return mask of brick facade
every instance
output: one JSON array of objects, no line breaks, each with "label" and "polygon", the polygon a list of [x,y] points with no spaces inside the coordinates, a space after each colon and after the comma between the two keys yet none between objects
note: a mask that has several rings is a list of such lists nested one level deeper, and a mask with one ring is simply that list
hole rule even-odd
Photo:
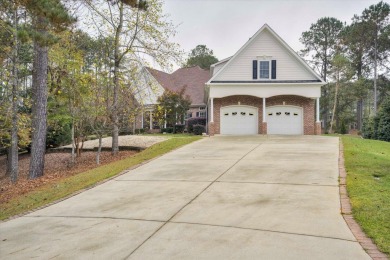
[{"label": "brick facade", "polygon": [[[252,106],[258,108],[258,134],[267,134],[267,124],[263,123],[263,99],[258,97],[242,95],[236,96],[230,96],[222,98],[214,98],[214,123],[209,125],[209,134],[212,135],[216,134],[220,134],[220,111],[222,107],[233,105],[243,105]],[[303,108],[304,132],[305,135],[311,135],[318,134],[318,126],[315,122],[315,100],[309,98],[298,96],[285,95],[281,96],[276,96],[266,99],[266,106],[287,105],[302,107]]]}]

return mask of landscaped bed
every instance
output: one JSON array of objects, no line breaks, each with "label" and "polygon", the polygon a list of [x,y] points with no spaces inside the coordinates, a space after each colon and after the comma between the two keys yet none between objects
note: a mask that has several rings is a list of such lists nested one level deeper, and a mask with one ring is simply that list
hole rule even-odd
[{"label": "landscaped bed", "polygon": [[[102,159],[103,165],[97,167],[94,163],[96,153],[92,152],[83,153],[81,159],[87,163],[81,163],[74,168],[66,168],[71,156],[67,153],[65,157],[57,153],[47,154],[46,161],[45,176],[33,181],[27,181],[28,163],[28,158],[20,158],[27,161],[27,166],[21,162],[21,175],[17,184],[15,185],[10,184],[8,179],[3,177],[0,182],[0,219],[3,220],[15,215],[24,213],[70,195],[80,190],[91,187],[104,180],[117,175],[127,169],[166,153],[179,147],[200,139],[202,137],[187,135],[181,135],[178,137],[171,136],[168,140],[154,145],[138,153],[131,151],[123,151],[116,157],[111,156],[110,152],[105,152]],[[51,165],[53,171],[47,168]],[[62,164],[66,165],[61,168]]]},{"label": "landscaped bed", "polygon": [[390,256],[390,143],[381,141],[363,139],[349,136],[342,136],[342,140],[344,147],[345,165],[347,173],[347,188],[352,207],[353,216],[368,236],[372,238],[381,251]]}]

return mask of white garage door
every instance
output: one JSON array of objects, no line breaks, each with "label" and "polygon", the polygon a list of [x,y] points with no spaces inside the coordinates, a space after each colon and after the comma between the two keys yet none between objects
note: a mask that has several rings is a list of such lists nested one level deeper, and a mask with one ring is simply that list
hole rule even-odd
[{"label": "white garage door", "polygon": [[229,106],[225,107],[222,107],[220,111],[221,134],[232,135],[249,135],[258,134],[258,109],[254,107],[246,106]]},{"label": "white garage door", "polygon": [[267,108],[267,134],[271,134],[294,135],[299,135],[303,134],[303,112],[302,108],[293,106],[273,106]]}]

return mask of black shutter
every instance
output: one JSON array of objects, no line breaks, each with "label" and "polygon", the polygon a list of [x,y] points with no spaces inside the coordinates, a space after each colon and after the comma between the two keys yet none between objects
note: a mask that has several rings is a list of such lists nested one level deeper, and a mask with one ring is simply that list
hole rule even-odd
[{"label": "black shutter", "polygon": [[276,60],[272,60],[272,68],[271,75],[271,79],[276,79]]},{"label": "black shutter", "polygon": [[258,61],[257,60],[253,60],[253,79],[257,79],[257,67]]}]

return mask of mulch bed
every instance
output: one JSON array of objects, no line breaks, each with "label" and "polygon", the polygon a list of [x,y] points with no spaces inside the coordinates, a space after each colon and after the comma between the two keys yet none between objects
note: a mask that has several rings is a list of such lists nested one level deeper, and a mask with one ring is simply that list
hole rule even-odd
[{"label": "mulch bed", "polygon": [[[19,155],[19,177],[17,183],[13,184],[11,182],[9,176],[6,176],[6,156],[0,156],[0,203],[5,203],[14,197],[22,195],[39,188],[44,185],[57,182],[60,179],[70,176],[98,167],[96,164],[96,152],[88,151],[84,151],[76,161],[75,165],[71,166],[71,154],[62,152],[58,153],[47,153],[45,156],[45,163],[44,176],[41,177],[34,180],[28,180],[28,176],[30,155],[28,154]],[[138,152],[135,151],[120,151],[117,156],[113,156],[110,151],[102,151],[100,157],[100,166],[106,164],[132,156]]]}]

